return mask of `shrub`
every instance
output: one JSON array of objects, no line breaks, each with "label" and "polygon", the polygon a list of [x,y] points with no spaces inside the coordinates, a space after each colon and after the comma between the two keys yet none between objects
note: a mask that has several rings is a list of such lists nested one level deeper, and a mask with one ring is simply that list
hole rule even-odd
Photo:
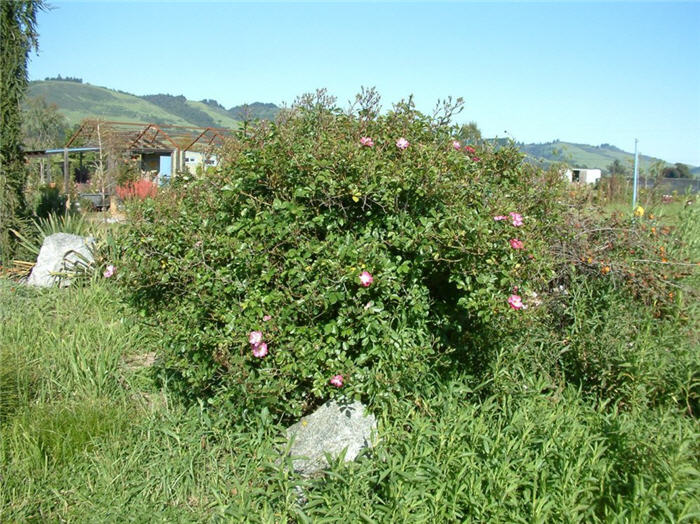
[{"label": "shrub", "polygon": [[59,214],[66,211],[66,196],[61,194],[59,188],[54,186],[47,185],[39,187],[33,197],[33,207],[34,215],[39,218],[47,218],[51,215]]},{"label": "shrub", "polygon": [[[183,393],[229,403],[236,410],[268,406],[274,413],[298,415],[335,393],[378,401],[406,392],[448,354],[479,370],[502,339],[521,328],[522,318],[538,311],[519,309],[528,292],[545,286],[551,276],[552,262],[547,255],[547,236],[559,227],[561,179],[526,164],[514,147],[464,147],[453,139],[456,128],[447,124],[454,105],[433,118],[416,111],[411,101],[400,103],[385,115],[378,115],[373,94],[362,98],[357,112],[341,112],[321,95],[307,98],[272,124],[266,122],[231,141],[223,168],[205,178],[177,178],[172,190],[133,208],[122,277],[136,305],[156,317],[163,328],[164,366]],[[248,335],[260,331],[260,345],[252,346]],[[338,374],[342,377],[342,387],[330,383]]]}]

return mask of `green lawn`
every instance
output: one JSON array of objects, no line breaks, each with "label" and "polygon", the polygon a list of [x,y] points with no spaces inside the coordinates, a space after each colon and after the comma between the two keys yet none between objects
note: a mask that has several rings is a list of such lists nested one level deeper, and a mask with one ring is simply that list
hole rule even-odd
[{"label": "green lawn", "polygon": [[[258,522],[458,522],[465,521],[524,522],[567,521],[696,521],[700,516],[698,466],[698,421],[669,406],[619,411],[589,400],[573,387],[553,392],[533,377],[520,378],[522,387],[485,396],[468,376],[437,377],[378,414],[381,442],[374,453],[350,465],[335,464],[324,478],[303,481],[275,463],[283,429],[263,411],[239,420],[197,404],[186,406],[155,381],[152,368],[142,366],[154,348],[153,328],[138,322],[135,313],[122,305],[109,281],[74,289],[35,290],[0,278],[0,323],[2,418],[0,522],[49,521],[104,522],[196,522],[217,519]],[[295,486],[301,486],[308,502],[299,505]]]}]

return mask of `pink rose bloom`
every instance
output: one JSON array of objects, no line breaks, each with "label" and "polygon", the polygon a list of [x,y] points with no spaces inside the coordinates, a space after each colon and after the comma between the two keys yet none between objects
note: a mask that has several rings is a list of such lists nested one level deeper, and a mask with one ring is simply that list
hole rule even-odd
[{"label": "pink rose bloom", "polygon": [[359,278],[361,282],[361,285],[365,287],[369,287],[373,282],[373,277],[369,272],[365,271],[364,271],[360,274]]},{"label": "pink rose bloom", "polygon": [[249,335],[249,340],[250,344],[255,345],[260,344],[262,341],[262,332],[260,331],[251,331]]},{"label": "pink rose bloom", "polygon": [[475,149],[473,147],[469,146],[465,146],[464,150],[471,154],[475,153]]},{"label": "pink rose bloom", "polygon": [[495,221],[499,221],[506,220],[507,218],[507,217],[502,215],[498,215],[493,217]]},{"label": "pink rose bloom", "polygon": [[523,249],[524,245],[523,242],[516,238],[514,238],[509,241],[512,248],[517,250],[522,249]]},{"label": "pink rose bloom", "polygon": [[332,385],[339,388],[343,386],[344,383],[343,376],[339,374],[332,377],[331,376],[330,382]]},{"label": "pink rose bloom", "polygon": [[473,156],[472,159],[472,161],[477,162],[481,161],[479,160],[481,159],[477,156]]},{"label": "pink rose bloom", "polygon": [[108,265],[103,273],[103,275],[105,278],[109,278],[113,276],[115,272],[116,268],[112,265]]},{"label": "pink rose bloom", "polygon": [[522,309],[523,305],[521,297],[518,295],[513,294],[508,298],[508,302],[511,308],[517,310]]},{"label": "pink rose bloom", "polygon": [[272,317],[269,315],[264,315],[262,320],[265,322],[270,321]]},{"label": "pink rose bloom", "polygon": [[372,139],[369,137],[362,137],[360,140],[360,144],[367,147],[373,147],[374,143]]},{"label": "pink rose bloom", "polygon": [[512,224],[517,227],[523,225],[522,215],[518,213],[512,212],[508,214],[511,216],[512,220]]},{"label": "pink rose bloom", "polygon": [[456,140],[452,142],[452,145],[455,150],[460,150],[461,146],[461,145],[459,141]]},{"label": "pink rose bloom", "polygon": [[266,356],[268,353],[268,347],[266,343],[265,342],[261,342],[252,346],[252,352],[254,356],[258,358],[262,358]]},{"label": "pink rose bloom", "polygon": [[399,149],[404,150],[408,148],[409,144],[409,143],[405,138],[401,137],[396,141],[396,145]]}]

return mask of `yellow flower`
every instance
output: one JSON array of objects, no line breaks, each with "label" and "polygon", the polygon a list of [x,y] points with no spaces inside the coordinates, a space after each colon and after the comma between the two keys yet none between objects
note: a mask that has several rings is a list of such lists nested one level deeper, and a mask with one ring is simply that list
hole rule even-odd
[{"label": "yellow flower", "polygon": [[643,217],[645,212],[643,207],[639,206],[637,206],[634,211],[634,215],[638,217]]}]

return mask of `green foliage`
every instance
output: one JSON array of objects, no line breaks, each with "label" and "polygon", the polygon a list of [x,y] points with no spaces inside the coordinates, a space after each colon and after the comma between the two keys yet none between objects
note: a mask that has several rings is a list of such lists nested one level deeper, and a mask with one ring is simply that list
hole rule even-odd
[{"label": "green foliage", "polygon": [[457,134],[457,138],[465,143],[469,143],[474,144],[481,142],[482,138],[481,132],[476,123],[472,121],[467,124],[461,126]]},{"label": "green foliage", "polygon": [[26,171],[22,149],[21,118],[21,105],[27,86],[27,62],[30,50],[37,49],[36,14],[45,7],[42,0],[19,0],[0,3],[0,70],[2,74],[0,81],[0,115],[1,119],[0,140],[0,213],[0,263],[7,263],[12,255],[13,247],[9,233],[10,228],[17,227],[17,221],[24,211],[24,197],[23,193],[26,179]]},{"label": "green foliage", "polygon": [[254,102],[255,103],[241,105],[230,108],[228,112],[232,118],[242,122],[249,122],[255,120],[263,120],[274,121],[277,115],[280,111],[279,107],[272,103],[268,103]]},{"label": "green foliage", "polygon": [[65,212],[66,204],[66,196],[61,193],[59,187],[46,185],[39,187],[33,196],[32,208],[34,216],[41,219],[47,219],[52,215],[56,215]]},{"label": "green foliage", "polygon": [[46,77],[45,76],[44,81],[57,81],[72,82],[81,84],[83,83],[83,79],[82,78],[66,76],[62,78],[61,74],[59,74],[55,77]]},{"label": "green foliage", "polygon": [[63,214],[50,213],[47,217],[30,220],[30,226],[24,232],[13,230],[19,244],[24,251],[36,257],[37,256],[46,237],[56,233],[68,233],[83,236],[92,236],[95,232],[95,228],[85,219],[84,215],[71,213],[61,213]]},{"label": "green foliage", "polygon": [[606,170],[611,176],[618,175],[624,175],[628,174],[629,170],[628,166],[625,166],[619,159],[615,159],[611,164],[607,166]]},{"label": "green foliage", "polygon": [[673,166],[666,167],[663,171],[663,176],[666,178],[692,178],[692,175],[688,166],[682,163],[677,163]]},{"label": "green foliage", "polygon": [[[267,522],[332,521],[420,522],[486,521],[501,522],[563,521],[620,522],[695,521],[700,513],[699,435],[697,421],[671,406],[613,408],[570,386],[555,389],[537,373],[520,374],[509,392],[492,385],[518,369],[518,356],[529,350],[525,339],[517,352],[502,352],[488,383],[476,384],[470,376],[457,372],[450,380],[435,374],[423,376],[413,392],[375,410],[381,439],[378,447],[354,463],[333,462],[324,477],[303,480],[278,462],[285,430],[266,409],[252,410],[232,420],[231,411],[197,404],[184,408],[167,389],[157,390],[148,369],[135,364],[146,352],[162,350],[156,328],[136,321],[137,312],[120,305],[119,290],[108,281],[89,287],[44,290],[29,288],[0,278],[0,345],[4,362],[0,369],[0,476],[0,520],[9,522],[40,521],[110,522],[166,520],[170,522],[215,520]],[[692,338],[682,341],[646,340],[639,351],[666,350],[669,342],[695,350]]]},{"label": "green foliage", "polygon": [[[444,115],[429,118],[416,111],[410,102],[400,104],[385,116],[377,116],[373,96],[365,98],[354,115],[329,106],[323,93],[305,100],[276,124],[262,125],[231,143],[227,167],[205,178],[181,178],[171,193],[132,208],[131,225],[123,242],[127,252],[121,277],[135,304],[163,325],[164,366],[172,378],[171,384],[187,394],[227,404],[237,412],[267,406],[274,414],[298,415],[338,392],[328,382],[337,373],[345,378],[344,394],[382,403],[402,394],[450,353],[477,369],[482,369],[492,347],[518,327],[525,312],[510,310],[507,300],[516,286],[521,292],[542,287],[550,276],[545,236],[557,226],[559,181],[528,166],[513,148],[456,151],[452,145],[455,129],[445,123]],[[248,333],[260,329],[271,353],[264,360],[253,357],[248,342]],[[515,211],[525,216],[523,228],[493,217]],[[358,279],[363,270],[374,275],[374,284],[364,288]],[[508,241],[518,236],[528,248],[514,251]],[[404,151],[395,144],[402,136],[411,144]],[[374,147],[360,145],[362,136],[373,137]]]},{"label": "green foliage", "polygon": [[23,107],[23,120],[22,125],[23,143],[27,149],[36,149],[53,148],[61,146],[68,130],[68,123],[55,104],[48,104],[44,98],[38,97],[28,98]]}]

